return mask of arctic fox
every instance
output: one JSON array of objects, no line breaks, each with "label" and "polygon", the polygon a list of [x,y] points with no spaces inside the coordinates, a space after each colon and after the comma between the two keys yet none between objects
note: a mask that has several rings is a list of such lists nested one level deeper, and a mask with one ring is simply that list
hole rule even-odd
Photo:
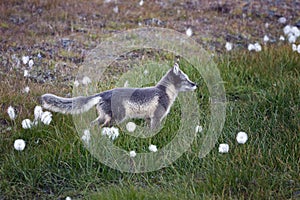
[{"label": "arctic fox", "polygon": [[108,126],[114,123],[120,123],[127,119],[134,118],[141,118],[148,121],[151,129],[155,129],[159,127],[161,122],[168,114],[179,92],[192,91],[196,89],[197,87],[196,83],[190,81],[187,75],[180,69],[178,64],[176,62],[173,67],[169,70],[155,86],[140,88],[116,88],[86,97],[81,96],[72,98],[64,98],[51,94],[44,94],[41,98],[43,107],[52,111],[69,114],[77,114],[85,112],[95,106],[97,110],[98,116],[91,124],[99,123],[102,126]]}]

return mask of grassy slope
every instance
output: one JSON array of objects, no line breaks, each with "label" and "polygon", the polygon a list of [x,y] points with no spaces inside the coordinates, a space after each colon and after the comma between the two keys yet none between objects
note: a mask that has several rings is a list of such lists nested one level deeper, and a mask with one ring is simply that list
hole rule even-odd
[{"label": "grassy slope", "polygon": [[[155,172],[140,174],[122,173],[104,166],[91,156],[84,148],[73,126],[72,117],[55,114],[52,124],[48,127],[44,126],[29,130],[21,130],[20,126],[21,116],[16,121],[17,125],[12,132],[0,134],[0,198],[45,198],[86,197],[91,194],[93,199],[148,199],[217,198],[266,199],[274,197],[278,199],[291,198],[300,191],[299,124],[299,79],[300,59],[297,53],[291,52],[290,47],[283,46],[279,47],[271,47],[259,53],[240,52],[226,55],[217,60],[225,84],[228,100],[226,124],[218,142],[230,144],[230,154],[219,154],[216,146],[205,159],[197,159],[197,142],[193,146],[192,151],[185,154],[169,167]],[[22,94],[18,94],[18,103],[25,102],[21,108],[29,110],[21,115],[25,117],[31,113],[33,107],[35,103],[30,97],[24,98]],[[249,141],[244,145],[238,145],[235,139],[236,132],[244,130],[249,134]],[[13,148],[13,141],[20,137],[27,141],[26,149],[22,152],[16,152]],[[1,97],[2,102],[15,102],[7,97]],[[37,93],[41,93],[45,90],[41,88]]]}]

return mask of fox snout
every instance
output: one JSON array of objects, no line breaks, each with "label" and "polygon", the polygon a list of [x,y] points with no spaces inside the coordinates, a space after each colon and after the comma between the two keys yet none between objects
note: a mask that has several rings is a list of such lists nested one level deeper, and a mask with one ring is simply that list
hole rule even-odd
[{"label": "fox snout", "polygon": [[190,90],[195,90],[197,88],[197,84],[193,82],[190,81],[189,84],[191,85],[189,86]]}]

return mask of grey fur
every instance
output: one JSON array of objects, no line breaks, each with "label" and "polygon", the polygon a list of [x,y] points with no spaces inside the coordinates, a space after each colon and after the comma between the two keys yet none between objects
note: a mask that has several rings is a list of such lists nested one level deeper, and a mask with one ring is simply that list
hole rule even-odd
[{"label": "grey fur", "polygon": [[43,107],[55,112],[77,114],[87,111],[96,105],[98,116],[91,124],[100,124],[103,126],[110,125],[113,123],[120,123],[129,118],[142,118],[150,122],[151,129],[155,129],[158,128],[161,122],[167,115],[179,92],[190,91],[196,89],[196,84],[189,80],[188,76],[180,70],[178,64],[175,63],[174,67],[168,71],[164,77],[153,87],[139,88],[117,88],[87,97],[62,98],[51,94],[46,94],[42,96]]}]

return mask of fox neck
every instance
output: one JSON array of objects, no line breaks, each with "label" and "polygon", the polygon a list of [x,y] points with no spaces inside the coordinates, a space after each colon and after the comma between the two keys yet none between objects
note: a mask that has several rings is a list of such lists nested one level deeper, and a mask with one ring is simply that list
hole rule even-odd
[{"label": "fox neck", "polygon": [[175,86],[173,82],[172,81],[170,73],[173,73],[170,71],[156,84],[155,88],[156,87],[160,89],[165,90],[172,103],[173,103],[178,94],[178,91]]}]

